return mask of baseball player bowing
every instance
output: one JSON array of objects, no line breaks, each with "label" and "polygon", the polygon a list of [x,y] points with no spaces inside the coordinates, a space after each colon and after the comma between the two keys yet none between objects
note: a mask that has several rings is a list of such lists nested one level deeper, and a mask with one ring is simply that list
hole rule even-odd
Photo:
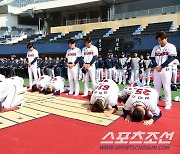
[{"label": "baseball player bowing", "polygon": [[153,66],[155,67],[154,74],[154,86],[158,93],[159,96],[160,94],[160,93],[162,85],[163,85],[165,97],[165,109],[171,109],[172,104],[171,99],[171,84],[172,70],[170,66],[169,65],[174,59],[175,55],[176,57],[177,55],[176,47],[172,44],[167,42],[167,37],[165,32],[159,32],[156,36],[157,42],[158,40],[159,45],[155,46],[152,51],[151,55]]},{"label": "baseball player bowing", "polygon": [[[74,84],[75,82],[75,92],[74,96],[80,95],[79,94],[79,84],[78,79],[79,73],[78,75],[79,69],[79,64],[78,64],[81,60],[81,51],[80,49],[76,47],[75,42],[75,40],[74,39],[70,39],[68,42],[68,44],[70,48],[67,52],[66,55],[67,61],[68,73],[68,77],[70,88],[69,94],[71,94],[72,95],[74,91]],[[74,79],[74,83],[73,82]]]},{"label": "baseball player bowing", "polygon": [[162,114],[158,106],[157,106],[159,98],[158,94],[156,90],[149,87],[136,87],[136,90],[131,93],[127,100],[123,109],[123,110],[125,117],[125,121],[130,122],[132,121],[139,122],[143,120],[145,115],[151,119],[147,120],[146,120],[142,123],[145,125],[150,125],[154,122],[158,120],[162,115]]},{"label": "baseball player bowing", "polygon": [[47,83],[45,90],[45,94],[48,94],[53,93],[55,95],[59,95],[59,94],[64,92],[68,90],[68,88],[66,87],[64,87],[65,81],[65,79],[59,76],[57,76],[53,78]]},{"label": "baseball player bowing", "polygon": [[38,53],[39,52],[35,49],[34,48],[32,43],[29,43],[27,46],[27,48],[30,50],[27,52],[27,56],[26,58],[28,66],[29,81],[30,87],[29,87],[31,90],[33,82],[33,76],[35,81],[36,80],[38,79],[37,70],[37,60],[39,56]]},{"label": "baseball player bowing", "polygon": [[51,79],[51,77],[47,75],[44,75],[40,77],[35,81],[33,83],[32,90],[30,91],[34,92],[38,90],[39,92],[43,92],[45,89],[48,83]]},{"label": "baseball player bowing", "polygon": [[18,95],[17,90],[17,88],[13,81],[8,79],[6,79],[2,81],[0,79],[0,88],[1,86],[0,91],[0,111],[3,112],[11,110],[19,109],[15,107],[22,104],[24,104],[24,99],[22,95]]},{"label": "baseball player bowing", "polygon": [[89,107],[89,111],[95,112],[99,112],[101,113],[105,111],[105,109],[108,109],[108,111],[104,114],[108,116],[111,114],[115,113],[118,109],[117,105],[118,101],[119,88],[118,87],[115,82],[111,79],[106,79],[100,82],[99,82],[97,87],[93,93],[91,97]]},{"label": "baseball player bowing", "polygon": [[13,84],[16,85],[17,91],[16,89],[17,94],[21,94],[26,92],[27,91],[27,87],[24,87],[24,79],[22,77],[16,76],[15,77],[11,77],[7,79],[12,80]]},{"label": "baseball player bowing", "polygon": [[88,95],[89,83],[89,77],[91,78],[93,89],[94,91],[96,88],[95,71],[95,63],[98,56],[98,51],[97,46],[96,48],[93,44],[92,46],[92,39],[89,37],[88,36],[85,40],[86,48],[85,46],[82,50],[82,54],[83,68],[86,72],[85,74],[84,81],[85,82],[84,87],[84,95],[82,96],[86,96]]}]

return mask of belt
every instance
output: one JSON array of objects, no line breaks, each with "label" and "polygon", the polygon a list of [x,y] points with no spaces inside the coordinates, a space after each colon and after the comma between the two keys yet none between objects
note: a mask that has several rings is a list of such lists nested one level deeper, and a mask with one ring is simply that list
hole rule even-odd
[{"label": "belt", "polygon": [[70,64],[74,64],[71,62],[67,63]]},{"label": "belt", "polygon": [[87,64],[91,64],[89,63],[84,63]]}]

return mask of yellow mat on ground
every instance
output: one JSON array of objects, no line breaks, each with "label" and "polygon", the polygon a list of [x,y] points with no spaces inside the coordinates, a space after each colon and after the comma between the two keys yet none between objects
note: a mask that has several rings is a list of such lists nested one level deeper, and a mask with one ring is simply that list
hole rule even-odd
[{"label": "yellow mat on ground", "polygon": [[114,115],[106,116],[104,114],[100,113],[92,113],[87,111],[88,105],[87,101],[70,98],[53,96],[54,95],[47,95],[36,93],[35,93],[28,92],[24,94],[25,102],[25,103],[24,107],[20,108],[19,110],[2,113],[0,113],[0,128],[3,128],[15,125],[20,123],[39,118],[45,116],[49,114],[53,114],[61,116],[79,120],[105,126],[107,126],[119,118],[122,114],[122,108],[119,107],[119,111]]}]

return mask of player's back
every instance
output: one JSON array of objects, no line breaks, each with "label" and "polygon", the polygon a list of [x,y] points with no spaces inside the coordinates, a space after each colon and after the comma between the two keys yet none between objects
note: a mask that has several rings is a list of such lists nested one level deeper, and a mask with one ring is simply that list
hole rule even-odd
[{"label": "player's back", "polygon": [[145,105],[145,106],[149,108],[150,107],[156,105],[157,105],[158,101],[158,94],[156,90],[150,87],[137,87],[137,88],[129,97],[127,101],[128,103],[132,103],[136,104],[136,103],[140,102]]}]

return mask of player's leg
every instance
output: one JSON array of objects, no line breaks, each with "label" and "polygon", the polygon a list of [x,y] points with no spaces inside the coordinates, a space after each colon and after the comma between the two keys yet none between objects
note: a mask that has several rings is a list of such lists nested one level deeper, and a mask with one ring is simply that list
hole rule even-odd
[{"label": "player's leg", "polygon": [[70,89],[69,94],[73,94],[74,90],[73,76],[73,74],[72,69],[69,69],[68,67],[68,77]]},{"label": "player's leg", "polygon": [[150,70],[147,70],[146,77],[147,75],[147,84],[149,87],[150,81]]},{"label": "player's leg", "polygon": [[41,74],[39,66],[37,69],[38,77],[41,77]]},{"label": "player's leg", "polygon": [[79,68],[78,70],[78,65],[77,65],[72,68],[73,76],[75,84],[75,96],[79,95],[79,85],[78,76],[78,72]]},{"label": "player's leg", "polygon": [[95,78],[95,66],[91,65],[93,66],[90,66],[88,70],[90,78],[91,78],[92,83],[93,91],[96,89],[97,85]]},{"label": "player's leg", "polygon": [[119,84],[123,83],[122,82],[123,70],[121,68],[119,71],[119,76],[118,74],[119,78]]},{"label": "player's leg", "polygon": [[131,70],[131,82],[136,81],[134,80],[135,70]]},{"label": "player's leg", "polygon": [[88,73],[87,71],[85,75],[84,73],[84,92],[83,96],[88,96],[89,82],[89,70]]},{"label": "player's leg", "polygon": [[154,87],[158,93],[158,96],[160,96],[160,92],[162,87],[162,72],[157,72],[155,69],[154,71]]},{"label": "player's leg", "polygon": [[171,81],[172,73],[171,69],[167,67],[168,68],[164,68],[162,71],[163,76],[162,80],[163,88],[164,88],[165,100],[166,109],[170,109],[172,105],[171,100]]},{"label": "player's leg", "polygon": [[146,69],[143,73],[143,77],[142,82],[143,85],[146,85],[146,79],[147,75],[147,71]]},{"label": "player's leg", "polygon": [[29,79],[29,88],[32,88],[32,82],[33,84],[32,75],[32,68],[30,67],[28,67],[28,71]]},{"label": "player's leg", "polygon": [[174,72],[174,83],[177,84],[177,70],[172,71]]},{"label": "player's leg", "polygon": [[37,70],[37,66],[36,65],[32,65],[31,68],[32,68],[33,76],[35,81],[38,80]]},{"label": "player's leg", "polygon": [[135,81],[139,81],[139,70],[135,70]]}]

